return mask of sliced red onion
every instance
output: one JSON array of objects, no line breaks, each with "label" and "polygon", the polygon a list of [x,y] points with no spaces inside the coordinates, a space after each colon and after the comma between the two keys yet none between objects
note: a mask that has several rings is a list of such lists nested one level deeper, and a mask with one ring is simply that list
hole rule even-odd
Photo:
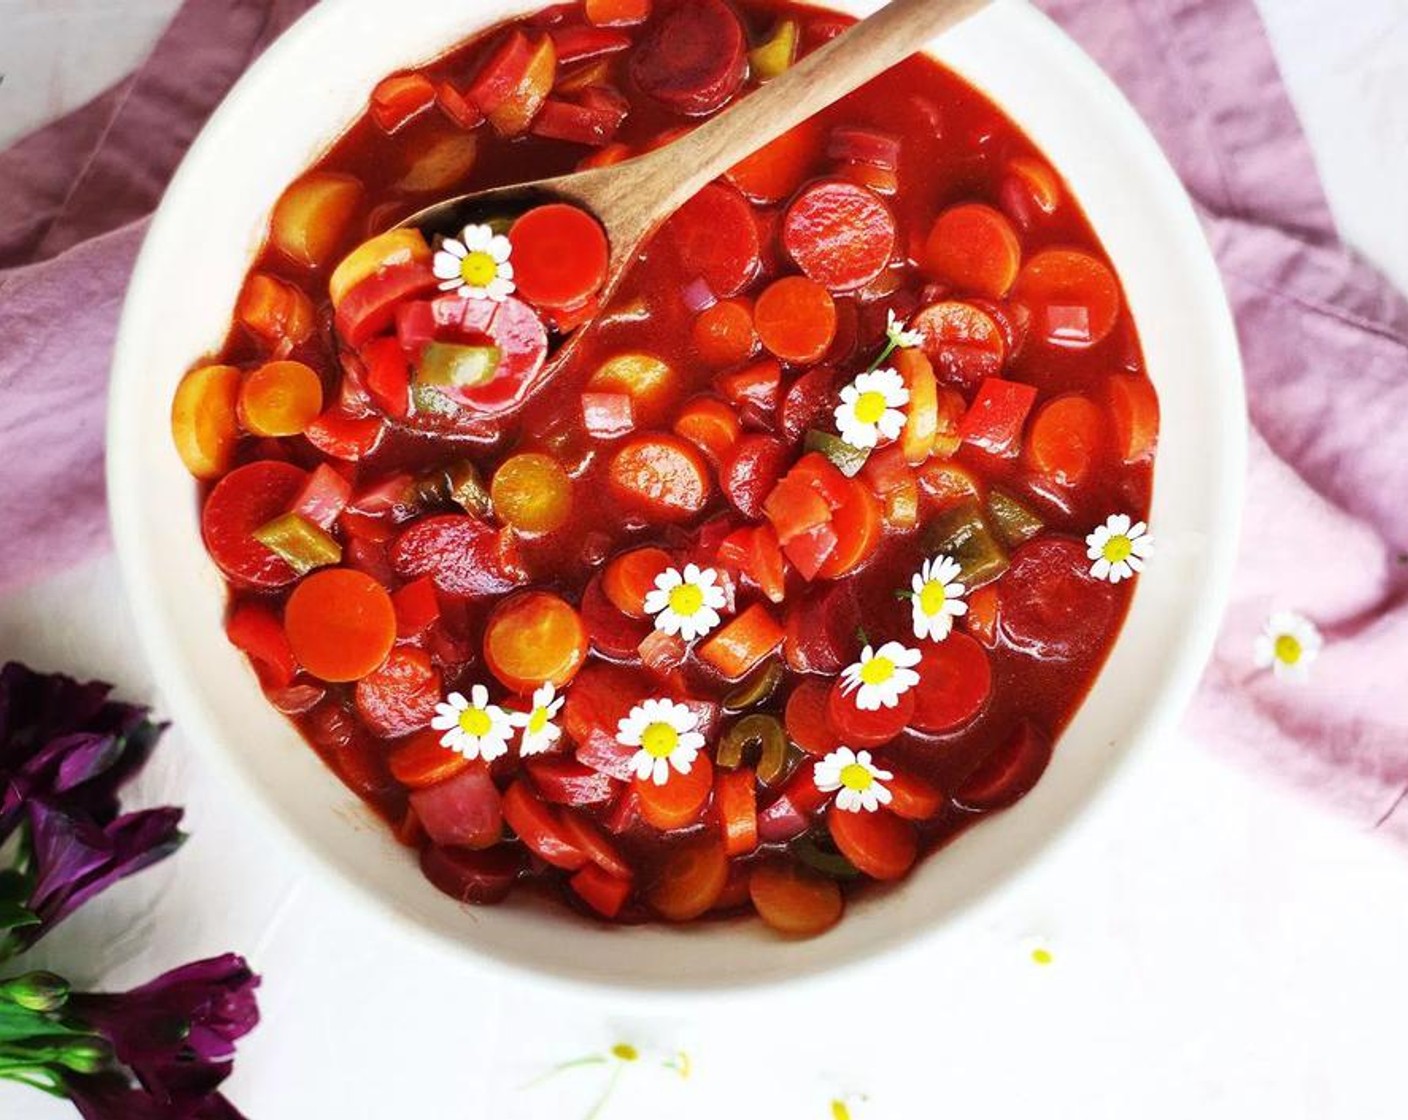
[{"label": "sliced red onion", "polygon": [[902,144],[898,137],[872,129],[853,126],[840,126],[832,129],[828,147],[828,156],[834,159],[859,161],[891,171],[896,170]]},{"label": "sliced red onion", "polygon": [[699,313],[717,304],[718,297],[703,277],[697,277],[686,284],[681,293],[682,300],[691,311]]}]

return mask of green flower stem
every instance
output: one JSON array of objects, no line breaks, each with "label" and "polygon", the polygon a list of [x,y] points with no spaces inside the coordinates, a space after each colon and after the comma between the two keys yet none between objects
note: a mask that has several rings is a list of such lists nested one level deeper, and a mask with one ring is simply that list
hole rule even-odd
[{"label": "green flower stem", "polygon": [[0,1080],[7,1080],[39,1090],[57,1098],[63,1099],[67,1097],[61,1082],[52,1070],[42,1066],[8,1065],[0,1064]]}]

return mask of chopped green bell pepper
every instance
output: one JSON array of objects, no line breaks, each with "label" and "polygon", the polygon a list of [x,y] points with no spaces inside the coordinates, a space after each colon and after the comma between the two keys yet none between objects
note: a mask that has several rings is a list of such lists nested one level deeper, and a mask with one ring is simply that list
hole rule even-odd
[{"label": "chopped green bell pepper", "polygon": [[339,564],[342,558],[342,546],[325,530],[297,513],[291,512],[282,515],[255,530],[251,536],[275,553],[301,576],[320,567]]}]

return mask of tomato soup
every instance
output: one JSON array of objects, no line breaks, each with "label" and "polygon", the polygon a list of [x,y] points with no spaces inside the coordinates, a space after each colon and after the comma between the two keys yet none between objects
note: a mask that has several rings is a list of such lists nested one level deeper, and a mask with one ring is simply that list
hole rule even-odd
[{"label": "tomato soup", "polygon": [[593,215],[550,201],[439,231],[399,226],[442,197],[623,161],[667,143],[778,75],[854,22],[822,9],[754,0],[584,0],[495,28],[370,90],[367,112],[279,200],[220,353],[188,372],[173,402],[173,437],[201,490],[204,541],[229,586],[228,638],[248,655],[266,694],[341,780],[378,811],[435,885],[461,901],[492,905],[516,890],[544,891],[600,921],[680,921],[752,913],[786,936],[823,932],[868,880],[898,880],[961,831],[1018,801],[1038,780],[1115,639],[1144,558],[1159,410],[1117,277],[1064,180],[996,106],[935,61],[916,56],[752,155],[691,199],[655,234],[618,288],[604,291],[609,245]]}]

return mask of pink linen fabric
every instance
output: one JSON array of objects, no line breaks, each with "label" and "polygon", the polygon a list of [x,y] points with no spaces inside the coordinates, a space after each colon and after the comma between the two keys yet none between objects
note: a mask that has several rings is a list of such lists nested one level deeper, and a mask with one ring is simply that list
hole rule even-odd
[{"label": "pink linen fabric", "polygon": [[[1235,310],[1246,361],[1253,435],[1247,513],[1235,592],[1215,654],[1188,718],[1190,728],[1220,751],[1287,779],[1366,826],[1408,841],[1408,686],[1408,521],[1398,510],[1408,486],[1408,301],[1340,244],[1308,149],[1252,0],[1038,0],[1119,82],[1154,130],[1197,203]],[[0,429],[0,586],[13,587],[105,549],[102,438],[107,368],[123,290],[149,215],[187,145],[224,93],[257,53],[311,4],[309,0],[188,0],[139,72],[83,108],[0,153]],[[1318,622],[1327,642],[1307,684],[1295,687],[1254,668],[1253,640],[1273,609],[1297,609]]]}]

